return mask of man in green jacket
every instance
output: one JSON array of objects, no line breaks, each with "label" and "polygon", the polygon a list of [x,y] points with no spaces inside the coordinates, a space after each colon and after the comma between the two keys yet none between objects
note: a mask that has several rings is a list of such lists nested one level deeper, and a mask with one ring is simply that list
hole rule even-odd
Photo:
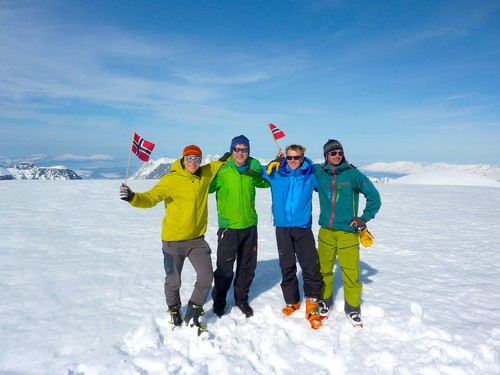
[{"label": "man in green jacket", "polygon": [[200,167],[202,159],[202,151],[197,145],[189,145],[184,148],[182,158],[177,159],[173,164],[170,173],[162,177],[152,189],[143,193],[135,193],[124,183],[120,188],[120,195],[121,199],[129,202],[132,206],[140,208],[150,208],[164,201],[165,211],[162,228],[162,247],[164,259],[165,278],[164,291],[172,323],[176,326],[180,326],[183,321],[181,310],[182,305],[180,297],[181,275],[185,259],[189,259],[196,273],[196,282],[189,302],[184,320],[187,326],[192,318],[193,324],[199,328],[199,333],[204,330],[199,320],[200,316],[204,314],[203,306],[210,290],[213,278],[213,271],[211,259],[211,250],[204,237],[207,228],[208,216],[208,193],[210,184],[222,165],[222,161],[215,161]]},{"label": "man in green jacket", "polygon": [[[214,273],[214,286],[212,292],[214,312],[219,318],[223,316],[226,303],[226,297],[234,278],[234,298],[237,306],[247,318],[253,316],[253,310],[248,302],[248,295],[251,284],[254,278],[257,261],[257,227],[258,219],[255,207],[255,188],[268,188],[270,184],[261,177],[261,165],[257,160],[249,157],[250,145],[248,138],[243,135],[233,138],[230,147],[231,155],[224,166],[220,169],[210,188],[210,192],[216,192],[216,197],[218,213],[218,243],[216,269]],[[236,276],[233,270],[235,260],[236,262]]]},{"label": "man in green jacket", "polygon": [[[339,141],[330,138],[325,144],[323,148],[325,163],[314,165],[314,173],[318,180],[318,190],[320,206],[318,249],[320,268],[324,283],[319,310],[323,318],[327,317],[333,303],[332,295],[334,274],[333,269],[337,257],[342,272],[345,304],[344,309],[347,317],[354,326],[362,327],[361,311],[360,309],[362,285],[359,279],[360,274],[359,263],[360,259],[359,250],[359,233],[366,229],[366,222],[374,218],[381,206],[381,201],[379,193],[371,181],[357,169],[346,161],[343,148]],[[359,193],[366,197],[366,204],[362,215],[358,216]]]}]

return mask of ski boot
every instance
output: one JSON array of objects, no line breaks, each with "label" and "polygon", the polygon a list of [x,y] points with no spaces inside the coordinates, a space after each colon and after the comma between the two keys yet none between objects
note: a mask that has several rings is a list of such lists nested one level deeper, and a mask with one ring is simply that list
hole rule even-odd
[{"label": "ski boot", "polygon": [[254,312],[251,306],[247,303],[241,303],[237,304],[237,306],[244,315],[248,318],[252,317],[254,314]]},{"label": "ski boot", "polygon": [[174,328],[177,327],[181,326],[183,322],[182,315],[180,310],[181,308],[181,304],[179,303],[180,304],[171,307],[169,306],[167,310],[170,314],[171,319],[170,323],[174,325]]},{"label": "ski boot", "polygon": [[285,316],[289,316],[293,313],[300,308],[300,304],[298,303],[294,303],[296,304],[287,304],[282,310],[283,314],[287,315]]},{"label": "ski boot", "polygon": [[305,297],[306,303],[306,317],[309,321],[311,325],[311,328],[316,329],[320,328],[322,326],[322,322],[318,312],[318,300],[315,298]]},{"label": "ski boot", "polygon": [[195,325],[198,329],[198,336],[207,331],[205,327],[203,327],[200,321],[200,317],[205,314],[205,312],[202,305],[197,305],[189,301],[185,317],[185,326],[195,327]]},{"label": "ski boot", "polygon": [[347,319],[350,321],[353,327],[357,327],[362,328],[363,326],[363,324],[360,312],[354,311],[347,314],[346,315]]},{"label": "ski boot", "polygon": [[319,301],[318,302],[318,311],[321,319],[328,319],[331,309],[331,307],[327,305],[326,301],[321,300]]}]

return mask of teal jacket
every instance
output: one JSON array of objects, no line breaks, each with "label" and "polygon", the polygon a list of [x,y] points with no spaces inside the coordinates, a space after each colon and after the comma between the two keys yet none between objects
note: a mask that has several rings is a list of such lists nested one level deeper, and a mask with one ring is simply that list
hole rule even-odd
[{"label": "teal jacket", "polygon": [[348,232],[354,232],[355,228],[348,225],[358,216],[359,194],[363,194],[366,199],[365,209],[360,217],[367,222],[375,217],[381,206],[381,199],[379,193],[371,181],[362,173],[354,167],[345,162],[336,167],[333,167],[325,163],[321,164],[314,164],[314,173],[318,181],[318,191],[320,206],[319,224],[322,228],[341,230]]},{"label": "teal jacket", "polygon": [[258,221],[258,217],[255,208],[255,197],[256,193],[255,188],[265,188],[269,187],[269,183],[260,176],[261,170],[261,166],[258,160],[248,157],[246,166],[248,167],[242,174],[237,168],[231,156],[221,168],[211,184],[209,191],[211,193],[216,192],[216,198],[218,213],[218,222],[219,228],[244,229],[257,225]]}]

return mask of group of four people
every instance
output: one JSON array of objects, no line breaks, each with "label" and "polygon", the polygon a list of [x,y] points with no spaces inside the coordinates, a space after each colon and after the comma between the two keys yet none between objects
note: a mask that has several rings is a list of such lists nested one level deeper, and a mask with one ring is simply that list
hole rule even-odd
[{"label": "group of four people", "polygon": [[[120,198],[139,208],[150,208],[163,201],[166,211],[162,228],[162,245],[165,273],[165,296],[172,323],[176,326],[192,324],[202,329],[200,318],[212,284],[213,311],[220,319],[225,313],[227,294],[233,283],[235,304],[247,318],[254,314],[249,302],[249,290],[255,275],[258,237],[255,204],[256,188],[271,187],[273,216],[282,278],[281,286],[286,306],[282,310],[286,316],[301,308],[296,258],[302,270],[307,318],[315,330],[321,326],[321,318],[327,317],[333,303],[333,268],[337,257],[344,281],[345,311],[354,326],[362,326],[360,311],[361,289],[359,262],[359,230],[366,230],[366,222],[375,216],[381,206],[380,195],[368,178],[346,161],[341,143],[330,139],[323,147],[325,163],[315,164],[305,156],[306,149],[299,145],[289,145],[281,156],[266,167],[250,156],[250,143],[247,137],[240,135],[232,139],[229,152],[220,159],[202,166],[202,150],[196,145],[185,146],[182,157],[173,163],[170,173],[166,175],[149,191],[142,193],[133,192],[125,183],[120,188]],[[216,196],[218,216],[218,239],[216,269],[213,273],[210,247],[204,238],[208,220],[208,194],[214,192]],[[181,310],[182,304],[180,296],[181,272],[187,257],[196,271],[196,281],[183,318]],[[312,200],[313,190],[319,193],[320,207],[318,249],[312,231]],[[357,215],[360,192],[367,200],[362,216]]]}]

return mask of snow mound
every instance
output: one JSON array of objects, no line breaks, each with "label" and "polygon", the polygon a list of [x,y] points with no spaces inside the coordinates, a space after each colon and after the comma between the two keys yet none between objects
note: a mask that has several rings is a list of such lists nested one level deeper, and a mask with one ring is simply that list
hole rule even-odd
[{"label": "snow mound", "polygon": [[413,174],[394,179],[392,183],[399,184],[414,184],[437,185],[468,185],[481,186],[500,187],[500,183],[487,177],[482,176],[466,172],[452,171],[442,171],[433,171]]}]

